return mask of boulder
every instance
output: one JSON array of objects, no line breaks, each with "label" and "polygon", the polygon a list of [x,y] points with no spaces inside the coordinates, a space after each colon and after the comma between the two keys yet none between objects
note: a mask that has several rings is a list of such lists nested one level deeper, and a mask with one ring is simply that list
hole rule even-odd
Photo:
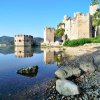
[{"label": "boulder", "polygon": [[[65,79],[72,76],[76,76],[76,77],[80,76],[81,72],[81,70],[77,67],[72,67],[71,65],[69,66],[65,66],[64,68],[64,66],[58,69],[55,73],[55,74],[58,78]],[[77,64],[77,66],[78,66],[78,65]]]},{"label": "boulder", "polygon": [[70,81],[62,79],[60,79],[56,81],[56,90],[61,94],[65,96],[75,95],[79,94],[79,89],[77,85]]},{"label": "boulder", "polygon": [[95,71],[95,67],[94,60],[92,56],[83,56],[82,58],[81,56],[79,60],[78,60],[80,68],[83,72],[94,72]]},{"label": "boulder", "polygon": [[94,58],[94,63],[96,66],[96,70],[99,71],[100,71],[100,55],[96,56]]},{"label": "boulder", "polygon": [[81,75],[83,71],[84,73],[89,72],[94,72],[95,70],[94,60],[93,57],[89,56],[84,56],[80,57],[69,64],[68,62],[65,66],[63,66],[56,71],[55,74],[58,78],[65,79],[70,77],[73,76],[77,77]]},{"label": "boulder", "polygon": [[25,76],[32,77],[36,76],[38,72],[38,66],[34,66],[32,67],[22,68],[18,70],[17,69],[17,73]]}]

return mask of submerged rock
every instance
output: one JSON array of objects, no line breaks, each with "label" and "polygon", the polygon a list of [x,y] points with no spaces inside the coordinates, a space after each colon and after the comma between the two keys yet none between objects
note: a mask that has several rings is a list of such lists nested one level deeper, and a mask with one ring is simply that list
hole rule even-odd
[{"label": "submerged rock", "polygon": [[38,72],[38,66],[35,66],[31,67],[24,68],[17,70],[17,73],[25,76],[32,77],[36,76]]},{"label": "submerged rock", "polygon": [[60,79],[56,81],[56,90],[61,94],[66,96],[75,95],[79,94],[79,89],[77,85],[70,81],[62,79]]}]

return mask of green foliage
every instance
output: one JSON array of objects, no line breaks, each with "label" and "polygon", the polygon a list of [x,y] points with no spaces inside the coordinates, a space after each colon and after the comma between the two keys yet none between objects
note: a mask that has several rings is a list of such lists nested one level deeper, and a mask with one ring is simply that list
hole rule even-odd
[{"label": "green foliage", "polygon": [[63,36],[63,35],[65,31],[65,29],[57,29],[55,32],[55,36],[58,37]]},{"label": "green foliage", "polygon": [[93,26],[95,27],[100,25],[100,10],[99,8],[92,18]]},{"label": "green foliage", "polygon": [[99,1],[97,0],[93,0],[91,4],[91,5],[95,5],[99,4]]},{"label": "green foliage", "polygon": [[64,25],[64,23],[59,23],[58,27],[59,26]]},{"label": "green foliage", "polygon": [[57,29],[58,28],[63,25],[65,25],[65,23],[60,23],[57,25]]},{"label": "green foliage", "polygon": [[64,42],[64,46],[68,46],[73,47],[86,44],[87,43],[100,43],[100,37],[95,37],[97,38],[85,38],[74,40],[67,40]]},{"label": "green foliage", "polygon": [[61,58],[60,57],[59,58],[57,54],[56,56],[55,54],[54,59],[56,62],[61,62]]}]

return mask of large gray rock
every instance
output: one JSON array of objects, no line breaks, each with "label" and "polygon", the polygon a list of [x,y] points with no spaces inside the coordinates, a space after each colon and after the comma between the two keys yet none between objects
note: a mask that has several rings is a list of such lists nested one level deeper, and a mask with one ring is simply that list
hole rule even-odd
[{"label": "large gray rock", "polygon": [[94,57],[94,62],[96,66],[96,70],[99,71],[100,71],[100,55]]},{"label": "large gray rock", "polygon": [[66,96],[75,95],[79,94],[79,89],[77,85],[70,81],[62,79],[60,79],[56,81],[56,90],[61,94]]},{"label": "large gray rock", "polygon": [[66,64],[66,66],[63,66],[56,71],[55,74],[58,78],[65,79],[72,76],[76,76],[76,77],[81,75],[82,73],[80,72],[94,72],[95,70],[94,60],[93,57],[89,56],[83,56],[75,60],[69,64]]},{"label": "large gray rock", "polygon": [[78,61],[78,62],[80,65],[80,69],[85,72],[94,72],[95,70],[94,60],[92,56],[85,56],[81,57]]},{"label": "large gray rock", "polygon": [[70,66],[66,66],[68,67],[59,68],[55,73],[58,78],[65,79],[72,76],[80,76],[81,72],[82,71],[78,68],[75,68]]},{"label": "large gray rock", "polygon": [[37,75],[38,71],[38,66],[31,66],[33,67],[22,68],[18,70],[17,69],[17,74],[23,75],[29,77],[35,77]]}]

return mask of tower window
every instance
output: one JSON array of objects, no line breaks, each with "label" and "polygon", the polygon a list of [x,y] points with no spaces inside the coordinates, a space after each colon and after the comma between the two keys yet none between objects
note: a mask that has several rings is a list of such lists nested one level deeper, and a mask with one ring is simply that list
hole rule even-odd
[{"label": "tower window", "polygon": [[21,42],[21,40],[18,41]]}]

